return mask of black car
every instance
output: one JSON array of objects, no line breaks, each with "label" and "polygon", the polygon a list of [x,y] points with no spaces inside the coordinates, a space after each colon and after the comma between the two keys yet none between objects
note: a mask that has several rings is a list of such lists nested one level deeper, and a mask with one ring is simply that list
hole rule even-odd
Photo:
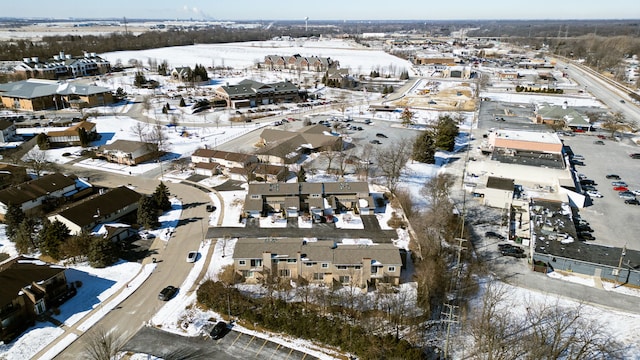
[{"label": "black car", "polygon": [[216,340],[221,338],[226,334],[228,329],[227,324],[227,323],[223,321],[218,321],[212,329],[209,334],[212,338]]},{"label": "black car", "polygon": [[625,204],[634,205],[640,205],[640,201],[639,201],[636,199],[626,199],[625,202]]},{"label": "black car", "polygon": [[582,179],[581,181],[580,179],[580,184],[583,185],[597,185],[594,180],[588,179]]},{"label": "black car", "polygon": [[216,210],[216,207],[215,206],[208,204],[210,205],[206,205],[206,211],[208,212],[212,212]]},{"label": "black car", "polygon": [[370,141],[371,144],[375,144],[378,145],[382,143],[378,140],[375,139]]},{"label": "black car", "polygon": [[518,246],[506,243],[504,244],[498,244],[498,246],[501,252],[503,251],[508,252],[513,252],[524,253],[524,249]]},{"label": "black car", "polygon": [[506,238],[504,236],[493,231],[487,231],[485,234],[486,237],[499,239],[500,240],[505,240]]},{"label": "black car", "polygon": [[606,175],[607,180],[608,179],[619,180],[622,178],[618,175],[614,174],[610,174]]},{"label": "black car", "polygon": [[577,225],[576,228],[577,231],[580,232],[593,232],[593,230],[590,226],[586,225]]},{"label": "black car", "polygon": [[595,238],[591,233],[587,232],[579,232],[578,234],[578,238],[582,240],[595,240]]},{"label": "black car", "polygon": [[178,290],[176,287],[172,286],[168,286],[161,290],[161,291],[158,296],[158,299],[163,301],[167,301],[171,299],[176,294]]},{"label": "black car", "polygon": [[501,253],[503,256],[507,256],[517,258],[526,258],[526,254],[516,251],[504,249],[505,250],[501,250]]},{"label": "black car", "polygon": [[388,138],[387,135],[386,135],[382,133],[378,133],[377,132],[376,137],[383,138]]}]

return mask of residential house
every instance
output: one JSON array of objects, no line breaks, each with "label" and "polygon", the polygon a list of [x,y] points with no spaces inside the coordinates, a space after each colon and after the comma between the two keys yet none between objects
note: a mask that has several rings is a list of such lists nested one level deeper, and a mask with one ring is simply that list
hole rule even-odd
[{"label": "residential house", "polygon": [[384,284],[399,285],[402,263],[399,249],[391,244],[354,245],[336,244],[331,241],[318,241],[314,242],[296,238],[242,238],[237,241],[233,255],[234,269],[247,283],[258,283],[264,281],[266,277],[273,277],[284,282],[301,279],[317,284],[345,286],[367,290],[369,286],[374,286]]},{"label": "residential house", "polygon": [[92,235],[101,237],[109,240],[113,242],[120,242],[130,238],[134,236],[138,235],[138,231],[131,228],[131,225],[127,224],[119,223],[107,223],[105,224],[101,224],[96,226],[91,233]]},{"label": "residential house", "polygon": [[254,107],[256,106],[284,102],[294,102],[300,100],[299,88],[291,82],[287,81],[265,84],[257,81],[245,79],[236,85],[226,85],[218,87],[215,91],[215,96],[219,99],[226,101],[228,108]]},{"label": "residential house", "polygon": [[47,201],[51,199],[66,198],[70,198],[84,187],[74,179],[59,173],[55,173],[41,176],[40,178],[6,188],[0,191],[0,218],[3,218],[7,211],[9,204],[19,205],[24,213],[32,213],[36,211]]},{"label": "residential house", "polygon": [[98,225],[104,223],[116,221],[137,210],[139,201],[142,195],[124,185],[116,188],[105,191],[70,206],[58,212],[47,216],[50,221],[59,221],[66,225],[72,235],[80,234],[83,230],[88,232]]},{"label": "residential house", "polygon": [[224,167],[231,168],[237,168],[244,167],[252,163],[258,163],[258,158],[254,155],[209,149],[196,149],[191,157],[192,163],[216,163]]},{"label": "residential house", "polygon": [[289,56],[271,55],[265,56],[264,62],[264,66],[271,70],[282,69],[300,70],[322,72],[331,69],[339,68],[339,62],[328,57],[323,57],[313,56],[305,57],[298,54]]},{"label": "residential house", "polygon": [[111,104],[113,99],[110,89],[98,86],[73,83],[61,83],[56,81],[40,79],[30,79],[21,81],[0,84],[0,99],[3,106],[9,109],[36,111],[50,109],[55,109],[74,108],[79,109],[88,107],[103,106]]},{"label": "residential house", "polygon": [[16,127],[12,121],[4,120],[5,119],[0,119],[0,143],[4,143],[13,141],[17,140],[16,131]]},{"label": "residential house", "polygon": [[154,158],[157,157],[157,146],[154,144],[146,142],[127,140],[116,140],[113,143],[101,146],[96,152],[97,156],[105,158],[107,161],[127,165],[135,165]]},{"label": "residential house", "polygon": [[81,145],[80,134],[81,129],[83,129],[87,136],[87,141],[92,141],[98,138],[98,134],[96,128],[96,124],[88,121],[82,121],[71,126],[64,130],[56,131],[50,131],[46,134],[51,145],[60,146],[75,146]]},{"label": "residential house", "polygon": [[177,67],[172,70],[170,75],[173,80],[184,82],[188,81],[191,75],[192,71],[193,70],[189,67]]},{"label": "residential house", "polygon": [[64,267],[43,263],[41,260],[19,256],[0,263],[0,284],[2,284],[2,291],[0,291],[0,341],[9,342],[19,335],[30,326],[34,325],[37,318],[48,310],[58,306],[76,293],[75,287],[68,285]]},{"label": "residential house", "polygon": [[373,211],[375,207],[367,183],[361,182],[287,183],[278,182],[266,184],[249,184],[249,188],[245,203],[245,215],[249,217],[258,217],[264,214],[276,212],[282,212],[288,217],[295,217],[301,213],[310,213],[316,215],[326,215],[336,212],[353,211],[367,214]]}]

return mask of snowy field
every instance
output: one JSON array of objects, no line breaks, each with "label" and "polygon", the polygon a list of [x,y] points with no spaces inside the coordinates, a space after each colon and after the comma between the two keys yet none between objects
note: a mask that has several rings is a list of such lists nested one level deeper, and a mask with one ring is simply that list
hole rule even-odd
[{"label": "snowy field", "polygon": [[191,66],[198,64],[215,67],[222,66],[243,69],[254,66],[258,62],[263,62],[266,55],[293,55],[329,57],[340,62],[341,68],[349,68],[351,73],[368,75],[373,69],[396,69],[399,74],[403,70],[408,70],[412,75],[411,64],[407,61],[386,53],[381,50],[371,50],[354,42],[339,40],[316,40],[298,39],[294,40],[234,43],[224,44],[202,44],[187,46],[170,47],[136,51],[122,51],[99,54],[113,64],[119,61],[125,64],[131,59],[135,59],[147,65],[149,59],[155,60],[159,63],[166,59],[170,67]]}]

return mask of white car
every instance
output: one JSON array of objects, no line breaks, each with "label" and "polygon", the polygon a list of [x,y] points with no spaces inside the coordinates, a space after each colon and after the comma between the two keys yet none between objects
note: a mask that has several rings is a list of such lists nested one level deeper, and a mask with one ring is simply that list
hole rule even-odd
[{"label": "white car", "polygon": [[602,194],[597,191],[590,190],[586,192],[587,194],[588,195],[593,198],[602,198],[603,196]]},{"label": "white car", "polygon": [[631,190],[632,193],[638,196],[640,196],[640,190]]},{"label": "white car", "polygon": [[196,261],[198,256],[198,252],[196,251],[190,251],[187,256],[186,258],[186,262],[191,263],[197,262]]}]

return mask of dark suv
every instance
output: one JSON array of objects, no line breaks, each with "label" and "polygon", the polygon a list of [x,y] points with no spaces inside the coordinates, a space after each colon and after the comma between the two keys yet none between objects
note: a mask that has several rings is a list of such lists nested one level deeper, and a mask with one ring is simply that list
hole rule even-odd
[{"label": "dark suv", "polygon": [[382,133],[378,133],[377,132],[376,137],[383,138],[388,138],[388,136]]},{"label": "dark suv", "polygon": [[172,286],[168,286],[161,290],[161,291],[158,296],[158,299],[163,301],[167,301],[171,299],[176,294],[178,290],[176,287]]}]

